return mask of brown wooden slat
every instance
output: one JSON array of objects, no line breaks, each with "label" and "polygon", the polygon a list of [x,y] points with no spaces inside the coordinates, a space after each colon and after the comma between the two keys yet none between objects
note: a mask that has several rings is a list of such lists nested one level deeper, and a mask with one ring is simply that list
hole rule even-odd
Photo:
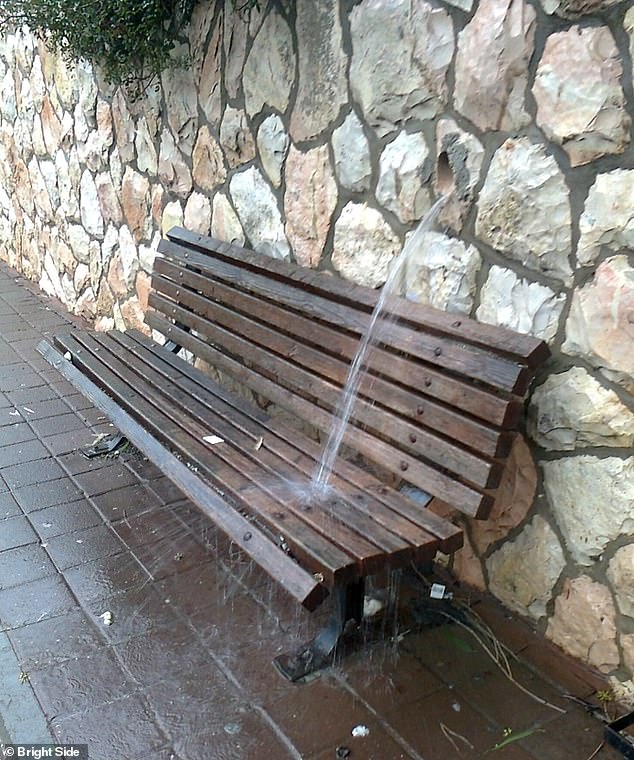
[{"label": "brown wooden slat", "polygon": [[[402,452],[397,457],[393,447],[359,429],[353,429],[344,435],[344,442],[371,460],[400,472],[404,479],[434,495],[441,495],[467,514],[477,516],[481,511],[489,508],[490,496],[452,478]],[[226,370],[238,380],[276,403],[297,413],[302,419],[310,420],[315,427],[328,432],[332,423],[332,416],[320,407],[300,397],[266,377],[242,365],[225,354],[168,322],[166,318],[156,312],[150,312],[147,316],[147,324],[174,339],[181,345],[212,365]]]},{"label": "brown wooden slat", "polygon": [[41,355],[81,392],[89,398],[111,419],[113,423],[136,446],[147,456],[188,496],[197,503],[203,512],[217,523],[221,516],[225,533],[250,556],[290,594],[309,610],[314,610],[327,594],[326,589],[267,538],[236,510],[228,510],[225,501],[211,488],[205,484],[181,462],[169,452],[128,414],[70,362],[65,360],[47,341],[42,341],[37,348]]},{"label": "brown wooden slat", "polygon": [[[212,412],[249,437],[241,444],[243,449],[254,451],[259,441],[258,452],[270,452],[295,468],[290,477],[301,483],[308,483],[314,471],[319,450],[313,447],[313,456],[309,456],[302,448],[292,445],[276,434],[270,426],[263,425],[261,421],[250,418],[245,412],[245,405],[242,399],[228,399],[227,394],[219,395],[211,393],[209,380],[202,385],[194,380],[188,367],[183,367],[182,374],[178,379],[178,388],[174,389],[174,401],[184,409],[193,411],[193,405],[204,407],[197,416]],[[347,483],[335,473],[332,480],[332,486],[347,498],[353,511],[362,513],[364,521],[360,526],[364,535],[373,540],[377,531],[375,523],[379,524],[381,532],[385,530],[403,539],[409,544],[424,550],[425,557],[434,554],[439,541],[427,531],[388,508],[381,502],[368,496],[366,492]],[[168,378],[172,376],[172,358],[163,352],[153,351],[147,344],[129,335],[115,332],[111,334],[112,339],[161,376]],[[359,524],[357,516],[352,512],[350,524]],[[345,515],[337,511],[338,519],[345,519]],[[295,432],[293,443],[302,437]],[[275,472],[281,472],[279,464],[275,463]],[[395,549],[385,548],[395,556]],[[422,558],[419,550],[416,559]]]},{"label": "brown wooden slat", "polygon": [[[155,343],[137,331],[129,331],[125,336],[156,354],[162,362],[172,368],[176,367],[195,383],[191,391],[198,395],[209,394],[211,404],[215,403],[219,400],[232,407],[233,416],[240,415],[248,424],[250,420],[257,425],[258,437],[264,428],[268,440],[269,433],[308,455],[312,461],[311,473],[320,458],[322,450],[320,446],[305,436],[298,435],[297,431],[275,418],[267,418],[260,410],[228,392],[199,370],[188,365],[184,368],[180,359],[172,354],[163,350]],[[388,504],[400,515],[406,515],[408,520],[440,540],[439,550],[448,553],[457,550],[462,544],[462,534],[460,529],[444,521],[417,505],[412,509],[412,502],[396,493],[394,499],[387,499],[383,496],[389,489],[369,473],[340,458],[335,465],[335,477],[341,480],[343,490],[347,492],[351,485],[373,499],[368,506],[372,507],[375,499],[383,510]]]},{"label": "brown wooden slat", "polygon": [[[199,422],[201,432],[210,430],[238,449],[258,470],[258,482],[267,482],[267,490],[274,493],[277,501],[283,503],[302,520],[327,537],[341,549],[355,558],[367,574],[385,568],[387,555],[401,565],[414,558],[413,547],[406,541],[388,530],[365,513],[358,511],[344,496],[332,503],[311,506],[308,510],[301,506],[297,485],[304,485],[308,482],[304,474],[296,466],[297,462],[281,459],[265,444],[255,451],[256,439],[234,424],[234,420],[205,405],[197,398],[187,393],[182,386],[182,381],[166,383],[164,378],[150,363],[145,363],[135,350],[131,350],[113,336],[94,335],[95,340],[112,355],[125,350],[125,365],[134,371],[149,394],[160,393],[160,398],[186,416],[189,429]],[[114,357],[107,360],[109,367],[113,364]],[[252,504],[258,505],[255,497]]]},{"label": "brown wooden slat", "polygon": [[[254,253],[240,246],[197,234],[179,227],[174,227],[167,234],[171,241],[204,253],[215,252],[227,260],[239,261],[247,265],[254,271],[264,271],[311,289],[357,306],[364,305],[369,312],[374,308],[379,294],[374,290],[306,268],[298,268],[289,263]],[[511,330],[478,322],[467,317],[452,315],[422,304],[408,302],[397,297],[390,305],[391,310],[400,317],[421,327],[454,336],[460,341],[469,342],[520,359],[533,368],[547,359],[550,353],[545,343],[531,336],[519,334]],[[161,240],[160,251],[166,245]]]},{"label": "brown wooden slat", "polygon": [[[78,333],[74,336],[56,337],[56,343],[64,352],[69,350],[77,367],[147,428],[153,436],[167,443],[194,465],[217,487],[248,509],[254,507],[241,500],[240,489],[247,489],[251,485],[243,473],[249,467],[234,450],[231,455],[236,465],[231,465],[217,453],[191,435],[187,435],[175,421],[151,404],[132,387],[122,382],[120,377],[102,363],[96,354],[88,350],[85,344],[88,336],[84,333]],[[267,524],[276,535],[287,534],[288,528],[292,528],[292,537],[287,540],[294,553],[312,572],[322,572],[331,587],[336,579],[345,580],[358,576],[358,568],[353,559],[328,542],[318,533],[286,511],[275,499],[263,489],[258,505],[258,515],[266,515]]]},{"label": "brown wooden slat", "polygon": [[[427,370],[422,371],[419,364],[376,347],[368,355],[366,363],[370,371],[361,382],[360,394],[372,399],[427,428],[440,431],[446,436],[470,445],[477,451],[492,457],[508,455],[511,439],[499,430],[465,415],[466,411],[494,424],[505,425],[516,422],[509,414],[509,401],[470,384],[441,377],[430,377]],[[157,262],[157,269],[165,274],[153,276],[153,288],[178,303],[197,304],[200,311],[200,298],[193,301],[185,287],[195,290],[207,301],[225,305],[234,313],[243,314],[274,329],[276,336],[284,334],[300,342],[298,347],[320,348],[317,356],[310,352],[298,353],[291,348],[293,362],[306,364],[315,363],[313,370],[342,385],[346,380],[349,364],[355,356],[359,343],[356,338],[268,302],[192,272],[184,271],[168,261]],[[437,403],[424,394],[430,389],[432,394],[437,386],[446,398],[453,383],[458,411]],[[155,307],[170,313],[171,305],[160,302]],[[514,411],[519,415],[520,403],[513,400]],[[399,382],[390,382],[390,377]]]},{"label": "brown wooden slat", "polygon": [[[396,322],[390,329],[390,347],[397,351],[404,351],[436,367],[442,367],[458,375],[463,375],[507,392],[524,394],[531,376],[526,367],[475,346],[405,326]],[[219,259],[211,260],[210,256],[191,251],[184,251],[171,243],[163,245],[163,252],[184,266],[190,266],[220,279],[239,283],[241,287],[257,293],[274,301],[281,301],[305,313],[329,323],[341,326],[358,334],[363,334],[367,329],[369,317],[367,313],[296,287],[236,266]]]},{"label": "brown wooden slat", "polygon": [[[233,355],[239,354],[253,367],[261,368],[278,378],[278,382],[304,397],[320,399],[321,404],[334,410],[340,398],[341,388],[313,373],[311,368],[327,360],[320,352],[272,330],[218,304],[212,303],[197,294],[181,288],[179,303],[168,306],[158,294],[152,293],[149,301],[151,306],[161,305],[160,311],[170,313],[179,323],[192,327],[211,339],[212,343],[225,345]],[[397,449],[432,461],[483,488],[495,487],[499,482],[501,466],[422,428],[394,415],[387,409],[378,407],[360,397],[355,405],[350,422],[395,443]],[[184,311],[183,306],[188,306],[194,313],[190,316]],[[174,285],[164,284],[166,290],[172,292]]]}]

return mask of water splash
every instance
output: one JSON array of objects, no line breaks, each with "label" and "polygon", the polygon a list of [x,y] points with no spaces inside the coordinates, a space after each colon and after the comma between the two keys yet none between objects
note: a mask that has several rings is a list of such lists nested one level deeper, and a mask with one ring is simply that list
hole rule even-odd
[{"label": "water splash", "polygon": [[423,218],[395,261],[383,286],[371,316],[368,328],[361,340],[355,356],[350,366],[344,387],[335,411],[333,424],[320,459],[311,482],[311,491],[314,498],[322,498],[328,491],[328,485],[336,459],[339,453],[365,371],[365,360],[370,349],[377,343],[380,336],[379,322],[384,316],[386,300],[392,294],[399,282],[409,258],[414,250],[418,249],[425,234],[430,228],[445,202],[445,197],[441,196]]}]

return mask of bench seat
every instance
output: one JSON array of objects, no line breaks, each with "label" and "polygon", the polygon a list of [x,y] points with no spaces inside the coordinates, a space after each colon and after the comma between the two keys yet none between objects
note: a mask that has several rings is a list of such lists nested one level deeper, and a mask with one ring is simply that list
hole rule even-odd
[{"label": "bench seat", "polygon": [[[327,586],[417,562],[429,562],[439,550],[449,554],[463,545],[460,529],[387,486],[366,470],[340,458],[332,483],[337,495],[316,508],[306,504],[307,488],[322,451],[319,444],[228,391],[182,359],[136,331],[101,333],[77,332],[54,339],[59,351],[73,355],[73,364],[106,391],[110,398],[142,423],[147,432],[175,453],[237,510],[253,521],[253,529],[261,529],[274,544],[284,544],[303,566],[322,577]],[[203,440],[215,437],[218,443]]]}]

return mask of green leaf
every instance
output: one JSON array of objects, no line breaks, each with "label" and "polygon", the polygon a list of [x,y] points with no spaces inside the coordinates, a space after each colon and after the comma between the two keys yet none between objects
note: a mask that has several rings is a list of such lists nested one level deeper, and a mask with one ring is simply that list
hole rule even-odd
[{"label": "green leaf", "polygon": [[496,751],[510,744],[528,737],[537,732],[543,731],[543,729],[531,728],[517,733],[513,733],[502,741],[494,745],[489,751]]}]

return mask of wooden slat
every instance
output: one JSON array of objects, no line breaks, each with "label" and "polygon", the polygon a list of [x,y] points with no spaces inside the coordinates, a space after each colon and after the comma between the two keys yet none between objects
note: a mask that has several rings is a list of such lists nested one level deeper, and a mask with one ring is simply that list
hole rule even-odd
[{"label": "wooden slat", "polygon": [[40,354],[82,393],[94,402],[126,437],[149,458],[190,498],[197,503],[202,511],[217,523],[222,521],[222,528],[229,538],[248,554],[292,596],[308,609],[313,611],[321,602],[327,593],[325,588],[280,549],[236,510],[228,509],[226,503],[215,490],[205,484],[144,428],[83,374],[46,342],[42,341],[37,347]]},{"label": "wooden slat", "polygon": [[[311,369],[316,366],[323,366],[327,359],[320,352],[196,294],[181,288],[178,306],[175,301],[170,307],[156,292],[151,294],[149,303],[164,313],[168,313],[180,323],[193,328],[210,339],[212,343],[224,345],[234,355],[241,355],[250,366],[259,368],[276,377],[281,384],[305,398],[316,398],[333,411],[340,399],[341,388],[315,374]],[[483,488],[494,487],[500,482],[501,466],[432,433],[426,429],[394,415],[388,409],[376,406],[360,397],[355,405],[350,422],[395,443],[398,450],[430,460]],[[166,290],[173,294],[174,285],[164,284]],[[184,306],[191,308],[191,315],[184,310]],[[345,365],[341,366],[345,381]]]},{"label": "wooden slat", "polygon": [[[472,446],[476,451],[492,457],[508,455],[510,443],[509,437],[496,428],[465,415],[464,411],[503,427],[516,422],[509,411],[519,414],[520,402],[512,402],[461,381],[454,381],[456,410],[436,402],[425,393],[430,389],[432,395],[437,386],[446,398],[451,381],[443,382],[441,377],[431,378],[426,370],[402,356],[397,356],[376,346],[367,355],[366,364],[369,370],[361,382],[359,393],[432,430],[442,431],[443,435]],[[199,298],[192,302],[185,287],[197,292],[209,302],[227,305],[233,314],[243,314],[275,330],[276,336],[285,335],[298,342],[298,348],[308,347],[319,350],[318,355],[305,350],[299,355],[292,344],[288,350],[294,362],[306,364],[325,377],[343,385],[346,379],[349,365],[356,353],[359,343],[356,338],[281,307],[192,272],[184,271],[168,261],[160,261],[156,267],[165,275],[155,274],[152,283],[156,290],[176,302],[201,305]],[[171,305],[160,302],[155,307],[170,313]]]},{"label": "wooden slat", "polygon": [[[463,375],[504,391],[523,394],[530,379],[530,374],[525,367],[481,348],[454,340],[442,335],[437,335],[405,326],[398,322],[391,325],[389,342],[392,349],[405,352],[435,367],[441,367],[458,375]],[[185,266],[189,266],[224,280],[239,283],[240,287],[275,301],[283,302],[305,313],[331,324],[338,325],[358,334],[365,334],[370,317],[367,313],[307,291],[220,260],[192,251],[184,251],[171,243],[165,243],[162,252]]]},{"label": "wooden slat", "polygon": [[[454,503],[458,509],[474,517],[490,508],[491,497],[419,461],[403,452],[397,453],[391,446],[357,428],[346,432],[343,441],[372,461],[385,465],[396,471],[400,470],[403,477],[414,485]],[[150,312],[147,316],[148,324],[173,339],[193,353],[211,364],[228,372],[241,382],[278,404],[295,412],[303,419],[308,420],[317,428],[328,432],[332,423],[332,415],[314,403],[300,397],[277,383],[234,360],[225,353],[215,349],[194,336],[171,324],[158,312]]]},{"label": "wooden slat", "polygon": [[[109,366],[114,366],[116,354],[125,351],[125,366],[136,373],[141,388],[146,388],[149,397],[160,393],[160,401],[165,401],[187,419],[187,426],[190,430],[199,423],[201,432],[211,431],[239,450],[258,472],[258,483],[267,483],[267,491],[275,493],[276,500],[284,504],[301,519],[356,559],[365,572],[370,573],[385,566],[385,555],[393,557],[402,565],[413,558],[413,547],[370,517],[367,513],[360,512],[343,497],[326,504],[302,505],[298,493],[298,485],[305,485],[308,481],[295,462],[281,459],[266,444],[255,450],[256,439],[235,424],[231,417],[220,415],[219,410],[206,406],[197,398],[187,393],[181,383],[167,382],[152,364],[144,362],[138,352],[127,347],[113,336],[94,335],[95,339],[109,356],[100,355]],[[256,511],[258,499],[248,499]],[[136,385],[136,378],[129,383]]]},{"label": "wooden slat", "polygon": [[[248,463],[233,450],[231,455],[233,464],[194,436],[186,434],[177,422],[151,404],[131,386],[122,383],[121,378],[99,360],[97,356],[86,348],[87,334],[78,333],[74,336],[56,337],[56,342],[63,351],[69,351],[76,366],[110,395],[156,437],[177,451],[189,461],[217,487],[246,508],[252,507],[241,499],[241,489],[247,490],[252,485],[245,475],[248,471]],[[286,511],[285,507],[263,488],[257,507],[259,515],[266,515],[267,524],[276,535],[286,535],[288,529],[292,529],[292,538],[288,542],[293,552],[301,561],[303,565],[315,572],[322,572],[330,586],[337,580],[350,579],[358,575],[358,567],[354,559],[340,551],[318,533]]]},{"label": "wooden slat", "polygon": [[[168,238],[172,241],[206,254],[212,252],[228,260],[239,261],[247,265],[254,271],[263,271],[342,301],[357,306],[362,305],[370,312],[374,307],[378,297],[377,291],[309,269],[296,267],[286,262],[256,254],[240,246],[197,234],[179,227],[174,227],[168,233]],[[531,336],[519,334],[511,330],[481,323],[466,317],[453,315],[418,303],[407,302],[397,297],[390,304],[390,309],[398,316],[423,328],[454,336],[460,341],[472,343],[524,361],[532,368],[549,358],[549,351],[545,343]],[[166,245],[162,242],[159,251]]]},{"label": "wooden slat", "polygon": [[[199,370],[189,365],[184,366],[181,359],[166,351],[137,331],[129,331],[123,338],[129,339],[157,355],[163,364],[182,372],[184,376],[181,382],[192,379],[192,393],[199,397],[209,396],[209,404],[214,405],[220,401],[231,407],[233,418],[239,417],[248,428],[250,424],[257,425],[255,429],[251,428],[254,436],[279,439],[295,450],[299,450],[311,458],[310,472],[312,473],[321,456],[322,450],[320,446],[275,418],[267,418],[260,410],[228,392]],[[431,514],[417,504],[413,505],[409,500],[396,494],[394,499],[387,499],[383,496],[389,489],[367,472],[340,458],[335,464],[334,484],[340,484],[344,493],[358,488],[368,499],[368,508],[372,509],[376,500],[382,511],[388,506],[400,515],[440,540],[439,549],[447,553],[457,550],[462,544],[461,530]]]},{"label": "wooden slat", "polygon": [[[178,379],[178,388],[173,389],[174,401],[187,411],[193,411],[194,406],[202,406],[199,416],[211,413],[231,423],[232,427],[241,431],[248,439],[242,444],[245,449],[266,453],[270,452],[294,468],[288,479],[298,483],[309,483],[315,468],[319,452],[318,447],[311,447],[312,456],[296,443],[303,438],[295,432],[291,443],[276,433],[272,427],[256,413],[255,419],[249,416],[242,399],[231,398],[228,394],[219,393],[220,389],[214,386],[216,393],[211,392],[212,386],[208,379],[203,384],[195,381],[191,367],[183,366],[181,375]],[[347,499],[351,508],[364,516],[364,522],[359,524],[357,515],[352,512],[350,524],[359,525],[364,534],[373,540],[377,530],[375,523],[379,525],[381,533],[385,530],[403,539],[412,546],[425,549],[424,554],[429,555],[429,549],[438,547],[438,540],[427,531],[370,496],[362,489],[352,486],[335,473],[332,480],[332,486]],[[159,350],[154,350],[138,337],[112,332],[111,338],[162,377],[172,378],[174,357]],[[282,472],[277,460],[274,464],[276,473]],[[338,519],[347,519],[341,513],[337,512]]]}]

